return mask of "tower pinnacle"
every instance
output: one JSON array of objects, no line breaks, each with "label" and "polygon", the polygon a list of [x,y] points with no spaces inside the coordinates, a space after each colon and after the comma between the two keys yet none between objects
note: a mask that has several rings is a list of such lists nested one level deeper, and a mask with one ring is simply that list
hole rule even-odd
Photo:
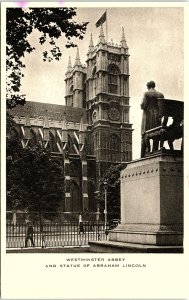
[{"label": "tower pinnacle", "polygon": [[122,27],[122,34],[121,43],[121,47],[126,48],[127,48],[127,45],[125,37],[124,27]]},{"label": "tower pinnacle", "polygon": [[76,55],[75,64],[76,65],[80,66],[81,64],[79,53],[79,49],[77,46],[77,51]]},{"label": "tower pinnacle", "polygon": [[89,46],[88,53],[93,51],[94,47],[92,35],[92,32],[91,34],[90,42]]},{"label": "tower pinnacle", "polygon": [[69,56],[68,64],[67,68],[67,72],[71,71],[72,67],[71,62],[71,57]]}]

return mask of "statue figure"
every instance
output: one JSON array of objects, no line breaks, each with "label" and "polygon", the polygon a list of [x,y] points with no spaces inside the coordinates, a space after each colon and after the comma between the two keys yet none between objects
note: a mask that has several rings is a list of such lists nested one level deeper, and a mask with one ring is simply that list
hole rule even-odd
[{"label": "statue figure", "polygon": [[[150,80],[147,84],[147,89],[149,90],[145,92],[142,101],[141,105],[141,109],[143,110],[141,129],[142,142],[141,147],[141,157],[144,157],[145,151],[150,152],[150,144],[149,140],[145,134],[146,131],[155,128],[159,126],[161,126],[161,119],[159,115],[158,97],[159,98],[164,98],[164,96],[162,93],[155,90],[155,82]],[[159,139],[158,137],[153,139],[153,147],[152,151],[154,151],[158,150]]]}]

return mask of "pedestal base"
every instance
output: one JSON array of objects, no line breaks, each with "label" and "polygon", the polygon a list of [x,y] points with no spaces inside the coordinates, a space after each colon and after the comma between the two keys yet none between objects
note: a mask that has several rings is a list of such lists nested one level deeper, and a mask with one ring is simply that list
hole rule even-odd
[{"label": "pedestal base", "polygon": [[90,250],[90,252],[97,253],[183,253],[183,247],[181,246],[163,246],[145,245],[130,243],[123,242],[103,241],[92,241],[94,242],[89,242]]},{"label": "pedestal base", "polygon": [[140,231],[140,232],[133,231],[119,230],[119,228],[115,229],[117,230],[112,231],[108,234],[110,234],[109,240],[111,241],[120,242],[134,243],[147,245],[166,246],[182,246],[183,240],[183,236],[182,232],[169,232],[171,231],[164,232],[158,231],[160,232],[144,232]]}]

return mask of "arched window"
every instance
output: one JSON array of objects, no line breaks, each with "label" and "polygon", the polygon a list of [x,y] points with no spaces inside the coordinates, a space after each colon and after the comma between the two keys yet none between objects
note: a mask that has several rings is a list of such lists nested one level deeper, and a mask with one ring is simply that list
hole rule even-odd
[{"label": "arched window", "polygon": [[86,80],[83,85],[83,108],[86,108]]},{"label": "arched window", "polygon": [[70,162],[70,176],[73,177],[80,177],[81,175],[81,167],[82,169],[81,165],[81,161],[79,160],[74,160]]},{"label": "arched window", "polygon": [[92,77],[94,78],[96,74],[96,66],[94,66],[92,72]]},{"label": "arched window", "polygon": [[108,68],[108,92],[114,94],[118,94],[118,89],[119,79],[118,74],[119,76],[120,71],[118,67],[114,65],[110,65]]},{"label": "arched window", "polygon": [[129,123],[129,111],[130,110],[126,109],[124,111],[124,121],[125,123]]},{"label": "arched window", "polygon": [[110,136],[110,161],[115,162],[120,161],[120,138],[115,134],[114,134]]},{"label": "arched window", "polygon": [[96,93],[97,81],[96,70],[96,66],[95,65],[92,71],[93,84],[93,88],[92,93],[93,99],[96,95]]},{"label": "arched window", "polygon": [[106,155],[107,157],[107,147],[108,139],[107,134],[102,132],[101,137],[101,152],[103,159],[107,160],[105,159],[107,159]]},{"label": "arched window", "polygon": [[68,208],[67,206],[68,211],[75,212],[79,212],[83,210],[82,206],[81,195],[80,190],[78,185],[75,181],[71,181],[70,188],[70,200],[68,204]]},{"label": "arched window", "polygon": [[73,92],[73,83],[70,87],[70,94],[74,93]]}]

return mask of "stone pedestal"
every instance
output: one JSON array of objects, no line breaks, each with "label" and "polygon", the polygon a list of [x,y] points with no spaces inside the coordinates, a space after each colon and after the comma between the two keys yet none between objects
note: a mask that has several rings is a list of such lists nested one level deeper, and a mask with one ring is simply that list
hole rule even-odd
[{"label": "stone pedestal", "polygon": [[159,154],[128,163],[127,168],[122,171],[121,176],[121,224],[109,233],[109,244],[113,248],[115,246],[119,253],[118,244],[122,244],[122,253],[125,244],[125,252],[129,252],[127,247],[140,249],[140,252],[146,252],[145,249],[153,249],[153,253],[157,247],[158,252],[163,252],[167,247],[171,253],[171,247],[176,251],[178,246],[178,252],[182,252],[181,250],[183,242],[183,161],[182,157],[174,157],[171,155]]},{"label": "stone pedestal", "polygon": [[114,230],[110,232],[109,240],[114,241],[156,245],[182,245],[183,239],[183,162],[182,158],[165,155],[158,155],[130,162],[126,169],[122,171],[121,176],[121,224]]}]

